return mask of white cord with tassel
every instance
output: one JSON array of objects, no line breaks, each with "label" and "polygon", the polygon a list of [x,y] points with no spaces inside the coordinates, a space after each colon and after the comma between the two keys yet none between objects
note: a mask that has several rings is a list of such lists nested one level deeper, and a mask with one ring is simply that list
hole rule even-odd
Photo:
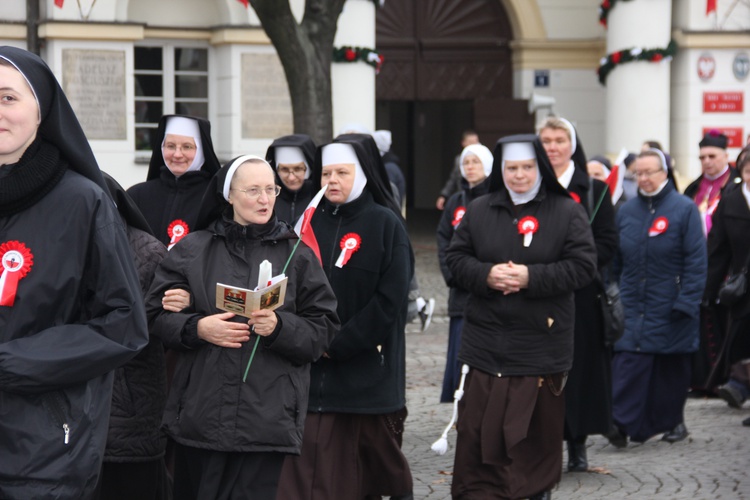
[{"label": "white cord with tassel", "polygon": [[463,364],[461,370],[462,373],[458,389],[454,392],[453,413],[450,422],[438,440],[432,444],[431,449],[438,454],[442,455],[446,453],[448,449],[448,443],[447,436],[450,430],[453,426],[457,418],[458,408],[458,404],[464,394],[464,387],[466,376],[469,371],[469,367],[467,364]]}]

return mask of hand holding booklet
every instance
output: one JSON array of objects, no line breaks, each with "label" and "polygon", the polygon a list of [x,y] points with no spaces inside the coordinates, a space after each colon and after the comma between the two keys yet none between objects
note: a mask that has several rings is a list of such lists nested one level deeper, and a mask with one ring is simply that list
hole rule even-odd
[{"label": "hand holding booklet", "polygon": [[249,318],[251,312],[263,309],[273,310],[281,306],[284,302],[288,278],[283,273],[268,280],[268,285],[264,287],[258,287],[254,290],[247,289],[219,283],[216,286],[216,307],[221,310],[234,313]]}]

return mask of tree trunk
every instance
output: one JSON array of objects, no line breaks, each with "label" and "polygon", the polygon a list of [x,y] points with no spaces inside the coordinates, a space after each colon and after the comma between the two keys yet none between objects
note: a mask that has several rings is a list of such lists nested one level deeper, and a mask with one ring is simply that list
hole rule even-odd
[{"label": "tree trunk", "polygon": [[333,129],[330,67],[338,18],[342,10],[345,0],[307,0],[302,22],[298,25],[291,11],[288,0],[249,0],[259,18],[266,33],[276,49],[285,72],[292,105],[295,133],[309,134],[318,145],[331,141]]}]

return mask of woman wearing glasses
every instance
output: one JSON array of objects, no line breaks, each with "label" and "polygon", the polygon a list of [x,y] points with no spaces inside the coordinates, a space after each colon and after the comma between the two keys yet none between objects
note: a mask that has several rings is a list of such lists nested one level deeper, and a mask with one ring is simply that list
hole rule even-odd
[{"label": "woman wearing glasses", "polygon": [[143,214],[157,238],[171,249],[178,241],[193,230],[201,200],[211,177],[220,169],[220,164],[214,151],[210,135],[210,124],[206,119],[176,115],[165,115],[160,120],[155,138],[146,181],[132,186],[127,191]]},{"label": "woman wearing glasses", "polygon": [[619,248],[613,263],[613,275],[619,280],[625,315],[625,333],[615,345],[612,364],[613,388],[613,419],[616,427],[608,437],[614,446],[625,447],[628,437],[634,442],[644,442],[659,433],[664,433],[662,440],[672,443],[686,439],[688,432],[683,421],[683,412],[690,382],[691,356],[698,348],[699,310],[706,279],[706,246],[698,210],[690,199],[679,194],[668,176],[668,165],[662,151],[651,149],[640,153],[635,161],[634,173],[639,186],[638,197],[626,202],[617,213],[616,222],[620,237]]},{"label": "woman wearing glasses", "polygon": [[309,203],[314,195],[312,186],[311,173],[314,165],[316,146],[309,136],[302,134],[294,134],[278,138],[270,145],[266,153],[266,159],[276,171],[277,178],[276,182],[282,188],[274,208],[278,219],[294,225]]},{"label": "woman wearing glasses", "polygon": [[[274,171],[266,161],[256,156],[242,156],[227,164],[211,181],[199,213],[196,229],[171,251],[158,268],[146,301],[150,323],[158,328],[167,347],[180,352],[163,422],[167,434],[175,441],[174,497],[182,499],[213,498],[245,498],[274,499],[279,475],[285,454],[299,454],[309,392],[309,364],[324,353],[338,328],[336,300],[314,252],[302,244],[293,252],[297,237],[290,227],[274,217],[274,205],[280,189],[274,182]],[[273,275],[280,274],[292,255],[285,272],[288,282],[284,303],[279,309],[254,311],[249,319],[216,309],[216,283],[251,289],[258,283],[260,262],[270,261]],[[166,290],[184,288],[192,294],[191,306],[176,312],[162,308],[162,296]],[[253,360],[244,383],[243,376],[251,356]]]}]

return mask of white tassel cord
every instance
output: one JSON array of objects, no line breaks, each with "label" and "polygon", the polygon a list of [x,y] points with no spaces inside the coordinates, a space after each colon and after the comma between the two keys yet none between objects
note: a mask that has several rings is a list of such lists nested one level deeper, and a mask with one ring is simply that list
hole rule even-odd
[{"label": "white tassel cord", "polygon": [[458,404],[464,394],[464,387],[466,376],[469,371],[469,366],[463,363],[461,371],[462,373],[458,389],[454,392],[453,413],[449,423],[438,440],[432,444],[431,449],[438,454],[442,455],[446,453],[449,447],[447,437],[450,430],[453,426],[457,418],[458,408]]}]

